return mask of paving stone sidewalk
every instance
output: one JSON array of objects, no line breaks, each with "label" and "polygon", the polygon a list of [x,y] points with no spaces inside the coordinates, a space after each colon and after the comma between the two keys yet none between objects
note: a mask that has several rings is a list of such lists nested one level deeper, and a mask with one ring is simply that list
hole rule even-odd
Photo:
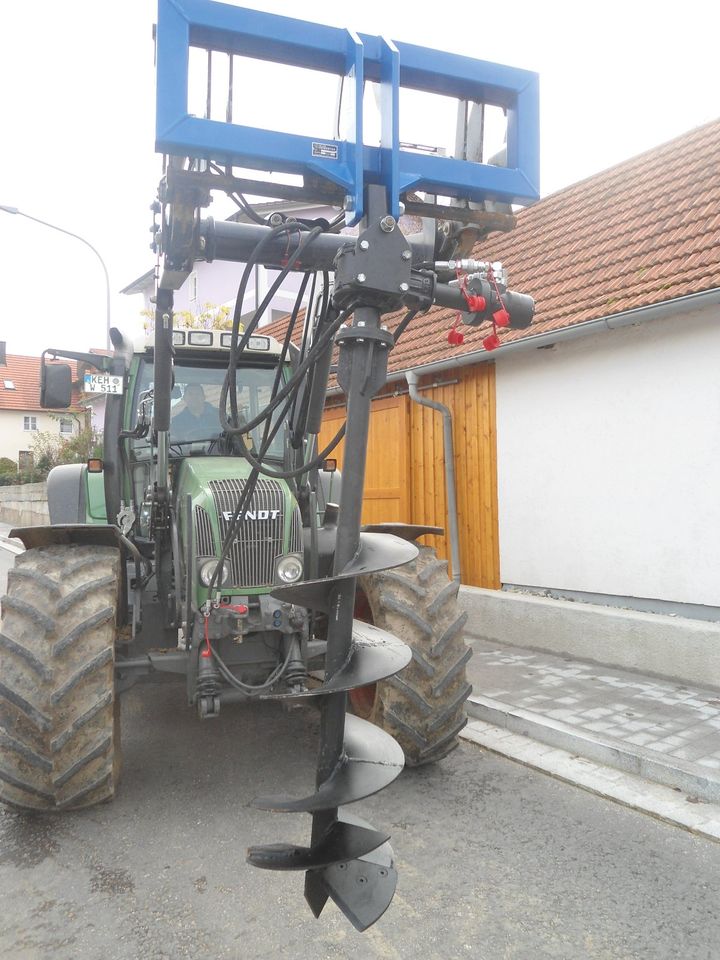
[{"label": "paving stone sidewalk", "polygon": [[667,679],[652,677],[542,652],[473,639],[474,655],[470,662],[474,691],[483,696],[561,723],[599,738],[606,737],[659,754],[669,760],[675,759],[696,765],[709,776],[720,779],[720,690],[702,689]]}]

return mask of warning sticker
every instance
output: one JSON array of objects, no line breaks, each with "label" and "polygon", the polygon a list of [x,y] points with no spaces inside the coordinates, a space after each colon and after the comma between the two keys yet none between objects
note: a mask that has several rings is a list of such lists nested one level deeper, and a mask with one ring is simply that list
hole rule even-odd
[{"label": "warning sticker", "polygon": [[312,142],[312,156],[333,159],[338,159],[338,145],[330,143]]}]

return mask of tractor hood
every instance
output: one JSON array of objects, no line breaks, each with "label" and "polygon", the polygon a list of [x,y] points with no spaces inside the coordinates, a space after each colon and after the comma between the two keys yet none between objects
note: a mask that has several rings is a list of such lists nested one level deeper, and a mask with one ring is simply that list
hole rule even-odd
[{"label": "tractor hood", "polygon": [[[275,568],[278,558],[289,553],[302,554],[302,533],[300,511],[289,485],[283,480],[259,478],[241,519],[228,556],[230,579],[223,588],[223,593],[252,594],[268,592],[276,583]],[[204,560],[218,557],[232,522],[237,504],[244,492],[250,473],[250,466],[240,457],[190,457],[181,463],[176,477],[175,495],[180,526],[181,547],[184,557],[188,552],[187,497],[191,498],[193,555],[197,570]],[[198,588],[197,600],[202,603],[205,592],[196,577]]]}]

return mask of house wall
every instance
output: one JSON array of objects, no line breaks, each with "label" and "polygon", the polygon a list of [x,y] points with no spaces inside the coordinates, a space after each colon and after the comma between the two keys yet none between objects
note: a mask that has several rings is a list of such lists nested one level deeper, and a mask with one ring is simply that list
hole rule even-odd
[{"label": "house wall", "polygon": [[105,395],[92,395],[86,394],[84,398],[88,405],[87,408],[90,412],[91,428],[96,432],[101,433],[104,429],[104,424],[106,400]]},{"label": "house wall", "polygon": [[[24,416],[28,415],[35,416],[37,420],[38,433],[46,431],[60,438],[60,429],[59,424],[60,414],[54,414],[44,411],[28,411],[0,410],[0,457],[8,457],[17,463],[19,450],[32,450],[32,443],[37,432],[24,430]],[[74,433],[78,432],[79,419],[77,415],[66,414],[73,417],[75,424]]]},{"label": "house wall", "polygon": [[720,382],[720,327],[717,307],[672,319],[655,321],[504,358],[497,361],[497,407],[499,518],[501,577],[504,583],[696,604],[720,605]]},{"label": "house wall", "polygon": [[[188,311],[193,314],[199,314],[206,303],[215,306],[234,305],[245,264],[218,260],[211,262],[198,261],[194,267],[195,282],[187,281],[174,293],[174,310],[179,311]],[[292,312],[303,274],[292,272],[285,279],[273,298],[263,318],[264,323],[277,319],[277,315]],[[253,270],[248,282],[241,311],[243,315],[255,310],[264,298],[279,272],[260,266]],[[142,310],[154,312],[154,305],[150,299],[154,294],[154,281],[150,281],[143,292],[144,303]]]},{"label": "house wall", "polygon": [[[245,263],[216,260],[211,262],[197,261],[194,268],[195,282],[191,283],[189,278],[174,295],[174,310],[197,314],[207,302],[215,306],[234,305],[245,267]],[[280,272],[260,265],[254,268],[249,278],[241,311],[243,315],[256,309],[262,301]],[[297,272],[290,272],[273,298],[261,324],[272,322],[278,316],[292,312],[303,275]],[[309,205],[306,210],[295,209],[292,214],[299,217],[333,219],[338,211],[331,207],[320,207]],[[154,294],[154,281],[150,280],[143,292],[145,310],[153,310],[154,306],[150,299]],[[289,243],[289,252],[297,243],[297,237]],[[309,287],[303,300],[307,303]]]}]

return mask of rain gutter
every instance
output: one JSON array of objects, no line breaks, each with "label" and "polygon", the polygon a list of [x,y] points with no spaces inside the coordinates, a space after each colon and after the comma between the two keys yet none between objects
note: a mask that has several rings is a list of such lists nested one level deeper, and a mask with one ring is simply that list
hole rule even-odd
[{"label": "rain gutter", "polygon": [[[519,340],[505,343],[497,349],[490,352],[483,349],[444,359],[412,368],[412,372],[420,376],[437,373],[484,362],[492,362],[511,353],[541,348],[604,331],[666,318],[710,306],[720,306],[720,287],[709,290],[573,325],[559,329],[525,337]],[[388,376],[388,382],[404,379],[406,375],[404,371],[395,371]]]}]

